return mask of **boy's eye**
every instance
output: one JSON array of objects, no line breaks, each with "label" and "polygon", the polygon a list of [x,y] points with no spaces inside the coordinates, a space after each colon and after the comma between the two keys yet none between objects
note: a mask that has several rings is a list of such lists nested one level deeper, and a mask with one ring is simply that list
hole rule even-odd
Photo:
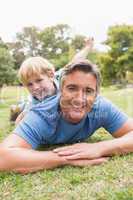
[{"label": "boy's eye", "polygon": [[37,79],[36,82],[40,82],[44,79]]},{"label": "boy's eye", "polygon": [[34,84],[31,83],[27,83],[27,86],[30,87]]}]

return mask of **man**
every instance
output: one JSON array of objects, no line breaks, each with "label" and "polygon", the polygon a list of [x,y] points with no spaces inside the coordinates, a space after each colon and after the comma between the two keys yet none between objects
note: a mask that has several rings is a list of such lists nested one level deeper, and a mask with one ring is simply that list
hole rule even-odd
[{"label": "man", "polygon": [[[63,70],[61,81],[61,93],[50,98],[47,102],[39,104],[31,109],[19,125],[15,129],[12,134],[7,137],[1,144],[0,151],[0,170],[13,171],[24,173],[32,172],[43,169],[47,169],[65,165],[84,166],[89,165],[100,164],[106,162],[109,156],[120,154],[124,154],[129,152],[133,152],[133,124],[131,119],[130,119],[109,101],[99,95],[100,79],[100,75],[96,67],[87,61],[83,60],[71,64]],[[76,143],[84,140],[94,133],[99,127],[104,127],[109,132],[110,132],[115,139],[89,144],[91,143],[80,143],[69,146],[58,148],[52,151],[38,151],[37,149],[39,145],[52,144]]]}]

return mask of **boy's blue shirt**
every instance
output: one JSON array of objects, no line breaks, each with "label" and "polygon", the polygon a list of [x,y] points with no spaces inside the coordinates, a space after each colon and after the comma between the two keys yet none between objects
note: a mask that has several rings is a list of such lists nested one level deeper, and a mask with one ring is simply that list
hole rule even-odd
[{"label": "boy's blue shirt", "polygon": [[103,127],[112,134],[120,128],[125,122],[128,118],[127,116],[108,100],[101,96],[98,96],[95,101],[91,112],[87,113],[80,123],[76,124],[69,123],[63,118],[61,113],[59,104],[60,94],[56,95],[48,98],[47,101],[43,102],[32,107],[23,120],[18,125],[13,132],[21,137],[29,143],[35,149],[40,145],[45,144],[52,144],[69,143],[73,143],[77,142],[82,141],[92,135],[98,128]]}]

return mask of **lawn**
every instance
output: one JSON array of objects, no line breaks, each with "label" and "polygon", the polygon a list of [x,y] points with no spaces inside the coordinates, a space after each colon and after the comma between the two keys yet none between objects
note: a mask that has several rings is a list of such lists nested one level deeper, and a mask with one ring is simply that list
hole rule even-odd
[{"label": "lawn", "polygon": [[[89,167],[80,168],[78,167],[68,167],[59,168],[52,170],[42,171],[32,174],[25,175],[21,175],[13,173],[0,173],[0,200],[133,200],[133,154],[129,154],[125,156],[114,157],[104,165]],[[2,96],[3,100],[0,104],[0,139],[4,138],[13,128],[14,126],[10,124],[9,119],[9,110],[10,105],[15,103],[21,98],[19,97],[25,98],[27,94],[25,90],[13,87],[5,88]],[[102,88],[101,93],[112,101],[128,114],[129,116],[133,117],[133,88],[122,89],[118,89],[114,87],[110,87],[108,88]],[[95,135],[87,140],[92,142],[97,141],[103,140],[103,139],[107,140],[112,137],[101,128]]]}]

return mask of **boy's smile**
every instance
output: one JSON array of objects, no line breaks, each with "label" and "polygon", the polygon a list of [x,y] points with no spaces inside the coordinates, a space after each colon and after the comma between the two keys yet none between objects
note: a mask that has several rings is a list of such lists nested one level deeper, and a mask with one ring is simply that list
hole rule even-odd
[{"label": "boy's smile", "polygon": [[26,86],[29,91],[30,92],[32,96],[41,101],[45,98],[45,97],[50,96],[55,94],[55,90],[56,90],[52,79],[51,79],[46,75],[41,75],[39,76],[34,76],[27,82]]}]

